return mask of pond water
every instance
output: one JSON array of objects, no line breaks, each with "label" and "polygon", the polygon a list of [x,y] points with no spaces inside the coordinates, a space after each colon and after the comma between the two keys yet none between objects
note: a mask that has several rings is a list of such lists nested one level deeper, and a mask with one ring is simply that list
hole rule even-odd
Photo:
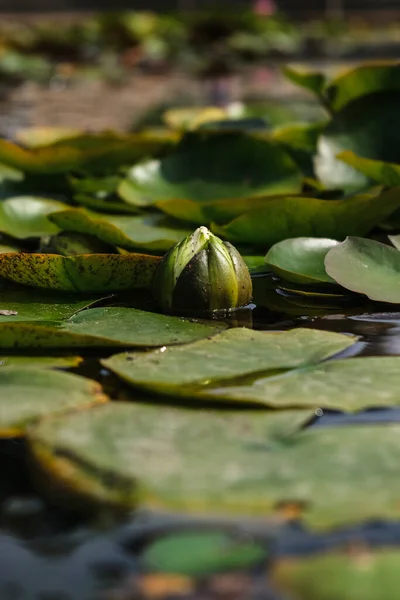
[{"label": "pond water", "polygon": [[[266,566],[251,571],[244,580],[237,580],[234,575],[221,586],[214,580],[204,596],[198,590],[190,594],[140,595],[138,584],[143,576],[139,553],[147,542],[166,532],[184,529],[191,526],[202,527],[210,522],[173,515],[141,512],[117,523],[108,514],[94,522],[50,506],[36,494],[30,479],[29,465],[23,441],[3,440],[0,444],[1,479],[0,484],[0,598],[6,600],[127,600],[135,598],[235,598],[280,599],[265,581]],[[400,355],[400,313],[393,312],[393,306],[353,307],[350,302],[341,310],[315,307],[294,316],[284,310],[275,311],[255,305],[245,316],[248,325],[251,318],[255,330],[282,330],[300,327],[319,329],[357,335],[360,341],[339,357]],[[213,527],[229,525],[271,548],[273,558],[311,554],[360,542],[373,546],[400,544],[400,523],[374,522],[358,527],[339,529],[325,535],[311,533],[296,519],[279,528],[273,526],[270,521],[241,520],[226,522],[211,522]],[[352,415],[317,410],[310,427],[341,427],[346,425],[400,421],[400,409],[372,410]],[[100,381],[114,399],[124,398],[124,385],[98,363],[98,357],[91,352],[76,370]],[[228,590],[236,589],[237,595],[223,595]]]}]

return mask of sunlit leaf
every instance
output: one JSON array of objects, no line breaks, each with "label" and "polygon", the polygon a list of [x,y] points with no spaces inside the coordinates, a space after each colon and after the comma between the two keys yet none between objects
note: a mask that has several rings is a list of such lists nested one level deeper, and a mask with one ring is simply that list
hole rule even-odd
[{"label": "sunlit leaf", "polygon": [[267,248],[272,245],[288,238],[301,237],[318,237],[336,239],[343,239],[348,235],[364,235],[385,218],[394,212],[400,205],[400,197],[399,188],[394,188],[386,192],[381,192],[381,188],[374,188],[368,192],[341,200],[322,200],[314,198],[296,197],[288,197],[277,199],[269,199],[265,204],[264,208],[255,209],[235,219],[224,227],[215,227],[215,232],[232,242],[246,243]]},{"label": "sunlit leaf", "polygon": [[389,187],[395,187],[400,185],[400,165],[392,163],[368,159],[358,156],[353,152],[347,151],[339,154],[337,158],[355,169],[370,179]]},{"label": "sunlit leaf", "polygon": [[400,303],[400,252],[396,249],[381,243],[367,239],[350,237],[343,242],[330,250],[325,259],[325,267],[328,274],[341,285],[349,290],[364,294],[373,300],[394,303]]},{"label": "sunlit leaf", "polygon": [[48,220],[48,216],[53,213],[67,209],[68,205],[58,201],[43,198],[24,196],[7,199],[0,203],[0,232],[4,233],[12,237],[19,239],[24,239],[32,237],[39,237],[56,234],[60,229]]},{"label": "sunlit leaf", "polygon": [[0,254],[0,276],[6,279],[19,284],[47,289],[74,292],[99,293],[149,287],[160,258],[149,255],[129,253],[125,255],[111,254],[88,254],[72,256],[65,256],[50,254],[12,253],[8,254]]}]

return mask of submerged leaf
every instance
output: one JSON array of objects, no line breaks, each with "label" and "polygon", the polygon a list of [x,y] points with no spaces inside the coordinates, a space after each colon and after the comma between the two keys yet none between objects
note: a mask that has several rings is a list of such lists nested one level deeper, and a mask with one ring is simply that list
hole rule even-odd
[{"label": "submerged leaf", "polygon": [[150,287],[155,270],[161,258],[155,256],[129,253],[124,255],[112,254],[88,254],[73,256],[65,256],[49,254],[11,253],[9,254],[0,254],[0,276],[19,284],[48,289],[72,292],[100,293]]},{"label": "submerged leaf", "polygon": [[287,369],[314,364],[335,354],[353,345],[355,338],[334,333],[307,329],[298,329],[286,332],[261,332],[240,328],[235,328],[224,332],[210,340],[203,340],[193,344],[144,354],[121,354],[102,361],[105,366],[116,373],[129,383],[140,388],[171,395],[191,395],[186,388],[194,384],[209,385],[213,382],[233,379],[244,375],[282,369]]},{"label": "submerged leaf", "polygon": [[328,251],[340,243],[334,240],[321,238],[310,238],[300,237],[284,240],[274,245],[269,251],[265,258],[265,261],[272,271],[284,279],[291,282],[303,284],[310,284],[318,282],[323,282],[334,283],[334,280],[325,272],[324,260]]},{"label": "submerged leaf", "polygon": [[400,303],[400,252],[396,249],[381,243],[368,239],[353,237],[349,237],[342,243],[329,251],[325,259],[325,267],[328,274],[342,286],[352,291],[364,294],[373,300],[394,303]]}]

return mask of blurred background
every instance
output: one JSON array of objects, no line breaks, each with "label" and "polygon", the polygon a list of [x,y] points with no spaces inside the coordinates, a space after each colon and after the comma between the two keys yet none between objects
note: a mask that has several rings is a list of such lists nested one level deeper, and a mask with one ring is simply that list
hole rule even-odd
[{"label": "blurred background", "polygon": [[108,129],[134,130],[140,127],[162,125],[162,114],[170,107],[215,105],[230,106],[240,117],[244,102],[249,103],[274,126],[293,120],[317,121],[321,116],[307,94],[284,79],[280,68],[288,63],[334,74],[354,63],[370,59],[400,58],[400,0],[217,0],[115,0],[112,4],[114,12],[110,13],[110,2],[101,0],[0,0],[0,134],[11,137],[17,129],[30,126],[78,128],[93,131]]}]

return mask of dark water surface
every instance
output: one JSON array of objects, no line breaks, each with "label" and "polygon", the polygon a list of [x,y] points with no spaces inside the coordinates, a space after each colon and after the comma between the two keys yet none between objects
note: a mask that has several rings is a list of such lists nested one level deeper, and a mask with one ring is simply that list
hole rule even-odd
[{"label": "dark water surface", "polygon": [[[0,600],[129,600],[141,597],[135,592],[125,593],[115,592],[141,573],[140,551],[147,542],[168,531],[193,526],[204,526],[204,522],[173,515],[138,513],[122,522],[111,522],[106,514],[102,522],[90,523],[90,519],[83,519],[47,505],[35,492],[29,478],[29,468],[23,440],[2,440],[0,444],[0,466],[2,475],[0,481]],[[393,306],[380,305],[358,308],[353,306],[343,303],[343,310],[319,307],[305,309],[302,315],[296,307],[291,312],[256,307],[242,318],[258,330],[279,330],[301,327],[320,329],[358,335],[361,339],[355,346],[342,353],[339,357],[400,355],[400,313],[393,312]],[[358,540],[374,546],[400,544],[400,523],[373,522],[361,527],[336,530],[325,536],[309,532],[296,522],[276,530],[266,522],[242,521],[231,524],[240,531],[250,535],[268,546],[272,544],[274,557],[308,554],[346,545]],[[345,426],[349,424],[358,424],[400,421],[400,408],[387,410],[372,410],[352,415],[330,412],[317,411],[312,427]],[[79,371],[100,381],[114,398],[124,398],[124,386],[102,367],[95,356],[87,356]],[[275,600],[276,596],[268,588],[264,581],[263,585],[255,585],[256,592],[240,597],[258,600]],[[200,598],[224,598],[217,595]],[[257,571],[251,575],[257,581]]]}]

